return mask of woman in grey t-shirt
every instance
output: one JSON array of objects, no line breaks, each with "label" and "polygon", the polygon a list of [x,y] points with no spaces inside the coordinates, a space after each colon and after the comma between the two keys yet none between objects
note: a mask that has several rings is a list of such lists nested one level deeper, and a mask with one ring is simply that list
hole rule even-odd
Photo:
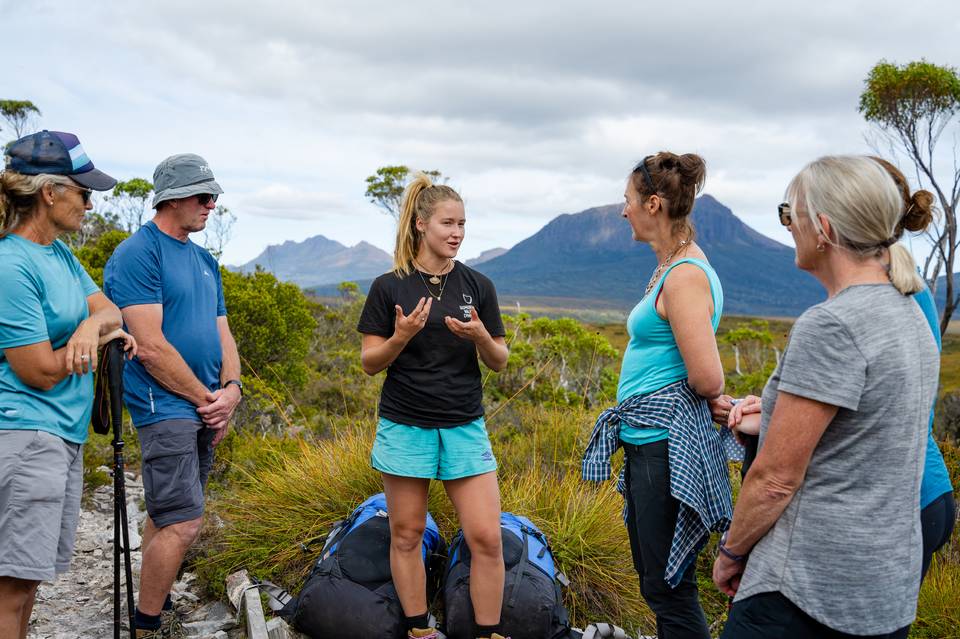
[{"label": "woman in grey t-shirt", "polygon": [[714,567],[714,580],[722,591],[736,597],[723,637],[730,639],[776,636],[786,638],[803,637],[902,636],[914,618],[919,587],[921,540],[918,508],[929,409],[935,393],[939,369],[938,350],[921,311],[909,296],[922,287],[910,252],[894,238],[902,209],[901,197],[883,167],[867,157],[824,157],[806,166],[791,183],[779,216],[795,238],[797,266],[815,276],[827,289],[828,299],[805,312],[795,324],[786,350],[763,393],[759,454],[744,483],[730,529]]}]

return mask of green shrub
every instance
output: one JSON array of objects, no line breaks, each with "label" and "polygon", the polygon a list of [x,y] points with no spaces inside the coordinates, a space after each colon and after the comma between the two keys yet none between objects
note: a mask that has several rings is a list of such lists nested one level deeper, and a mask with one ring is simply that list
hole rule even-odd
[{"label": "green shrub", "polygon": [[[104,466],[112,470],[114,465],[114,455],[112,443],[112,434],[106,435],[99,435],[94,433],[91,426],[89,430],[89,438],[83,449],[84,479],[84,492],[92,493],[97,487],[112,483],[112,477],[105,472],[97,470],[100,466]],[[135,429],[127,418],[125,421],[123,438],[125,444],[123,450],[125,472],[139,473],[141,457],[139,444]]]},{"label": "green shrub", "polygon": [[[379,474],[368,465],[373,436],[372,421],[352,424],[330,423],[337,435],[316,441],[238,434],[230,438],[229,488],[210,507],[223,522],[222,530],[209,529],[196,568],[212,593],[222,593],[224,576],[244,566],[258,577],[270,578],[296,591],[331,526],[369,495],[383,490]],[[623,502],[611,482],[601,485],[584,484],[579,478],[579,467],[569,467],[578,453],[557,426],[555,441],[548,437],[518,438],[536,443],[525,453],[515,438],[512,451],[498,442],[495,451],[501,462],[501,498],[504,509],[526,515],[546,532],[560,565],[572,582],[564,597],[576,623],[608,618],[632,628],[649,627],[653,616],[642,601],[621,516]],[[457,527],[455,514],[440,482],[432,482],[428,503],[445,539],[450,540]],[[561,463],[522,464],[521,457],[552,447],[567,451]],[[562,414],[558,411],[536,424],[559,424]],[[311,552],[304,553],[299,544],[312,542]]]}]

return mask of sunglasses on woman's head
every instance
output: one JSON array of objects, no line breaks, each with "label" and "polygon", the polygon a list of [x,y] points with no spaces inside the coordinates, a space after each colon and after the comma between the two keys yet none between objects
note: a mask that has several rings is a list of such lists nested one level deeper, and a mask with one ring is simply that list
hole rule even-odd
[{"label": "sunglasses on woman's head", "polygon": [[218,198],[217,194],[208,194],[201,194],[197,195],[198,202],[201,206],[205,206],[211,201],[216,202]]},{"label": "sunglasses on woman's head", "polygon": [[79,186],[68,184],[62,184],[61,186],[79,191],[84,205],[85,206],[91,201],[93,190],[91,189]]},{"label": "sunglasses on woman's head", "polygon": [[792,222],[791,207],[789,203],[784,202],[778,205],[778,214],[780,222],[783,226],[790,226]]},{"label": "sunglasses on woman's head", "polygon": [[647,160],[655,156],[648,155],[635,166],[632,172],[640,172],[642,175],[647,186],[654,194],[658,191],[654,184],[651,176],[646,165]]}]

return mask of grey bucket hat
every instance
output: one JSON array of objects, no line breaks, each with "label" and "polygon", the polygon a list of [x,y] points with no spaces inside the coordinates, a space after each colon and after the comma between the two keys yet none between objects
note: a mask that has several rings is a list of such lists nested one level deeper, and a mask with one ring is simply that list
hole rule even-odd
[{"label": "grey bucket hat", "polygon": [[206,161],[201,156],[194,154],[177,154],[164,159],[156,168],[153,177],[155,195],[152,204],[153,208],[163,201],[185,198],[195,195],[204,194],[223,194],[223,190],[215,180],[214,176]]}]

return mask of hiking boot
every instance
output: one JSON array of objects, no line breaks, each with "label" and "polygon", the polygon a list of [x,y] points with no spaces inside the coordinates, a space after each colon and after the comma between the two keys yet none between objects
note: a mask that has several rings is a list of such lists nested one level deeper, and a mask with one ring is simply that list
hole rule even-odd
[{"label": "hiking boot", "polygon": [[154,629],[150,629],[136,628],[136,639],[166,639],[167,635],[164,631],[162,625],[160,628]]},{"label": "hiking boot", "polygon": [[440,635],[435,628],[422,629],[414,628],[408,631],[408,639],[439,639]]},{"label": "hiking boot", "polygon": [[182,635],[183,626],[182,621],[183,618],[180,612],[174,608],[161,611],[161,628],[166,629],[166,636],[171,637],[177,637]]}]

